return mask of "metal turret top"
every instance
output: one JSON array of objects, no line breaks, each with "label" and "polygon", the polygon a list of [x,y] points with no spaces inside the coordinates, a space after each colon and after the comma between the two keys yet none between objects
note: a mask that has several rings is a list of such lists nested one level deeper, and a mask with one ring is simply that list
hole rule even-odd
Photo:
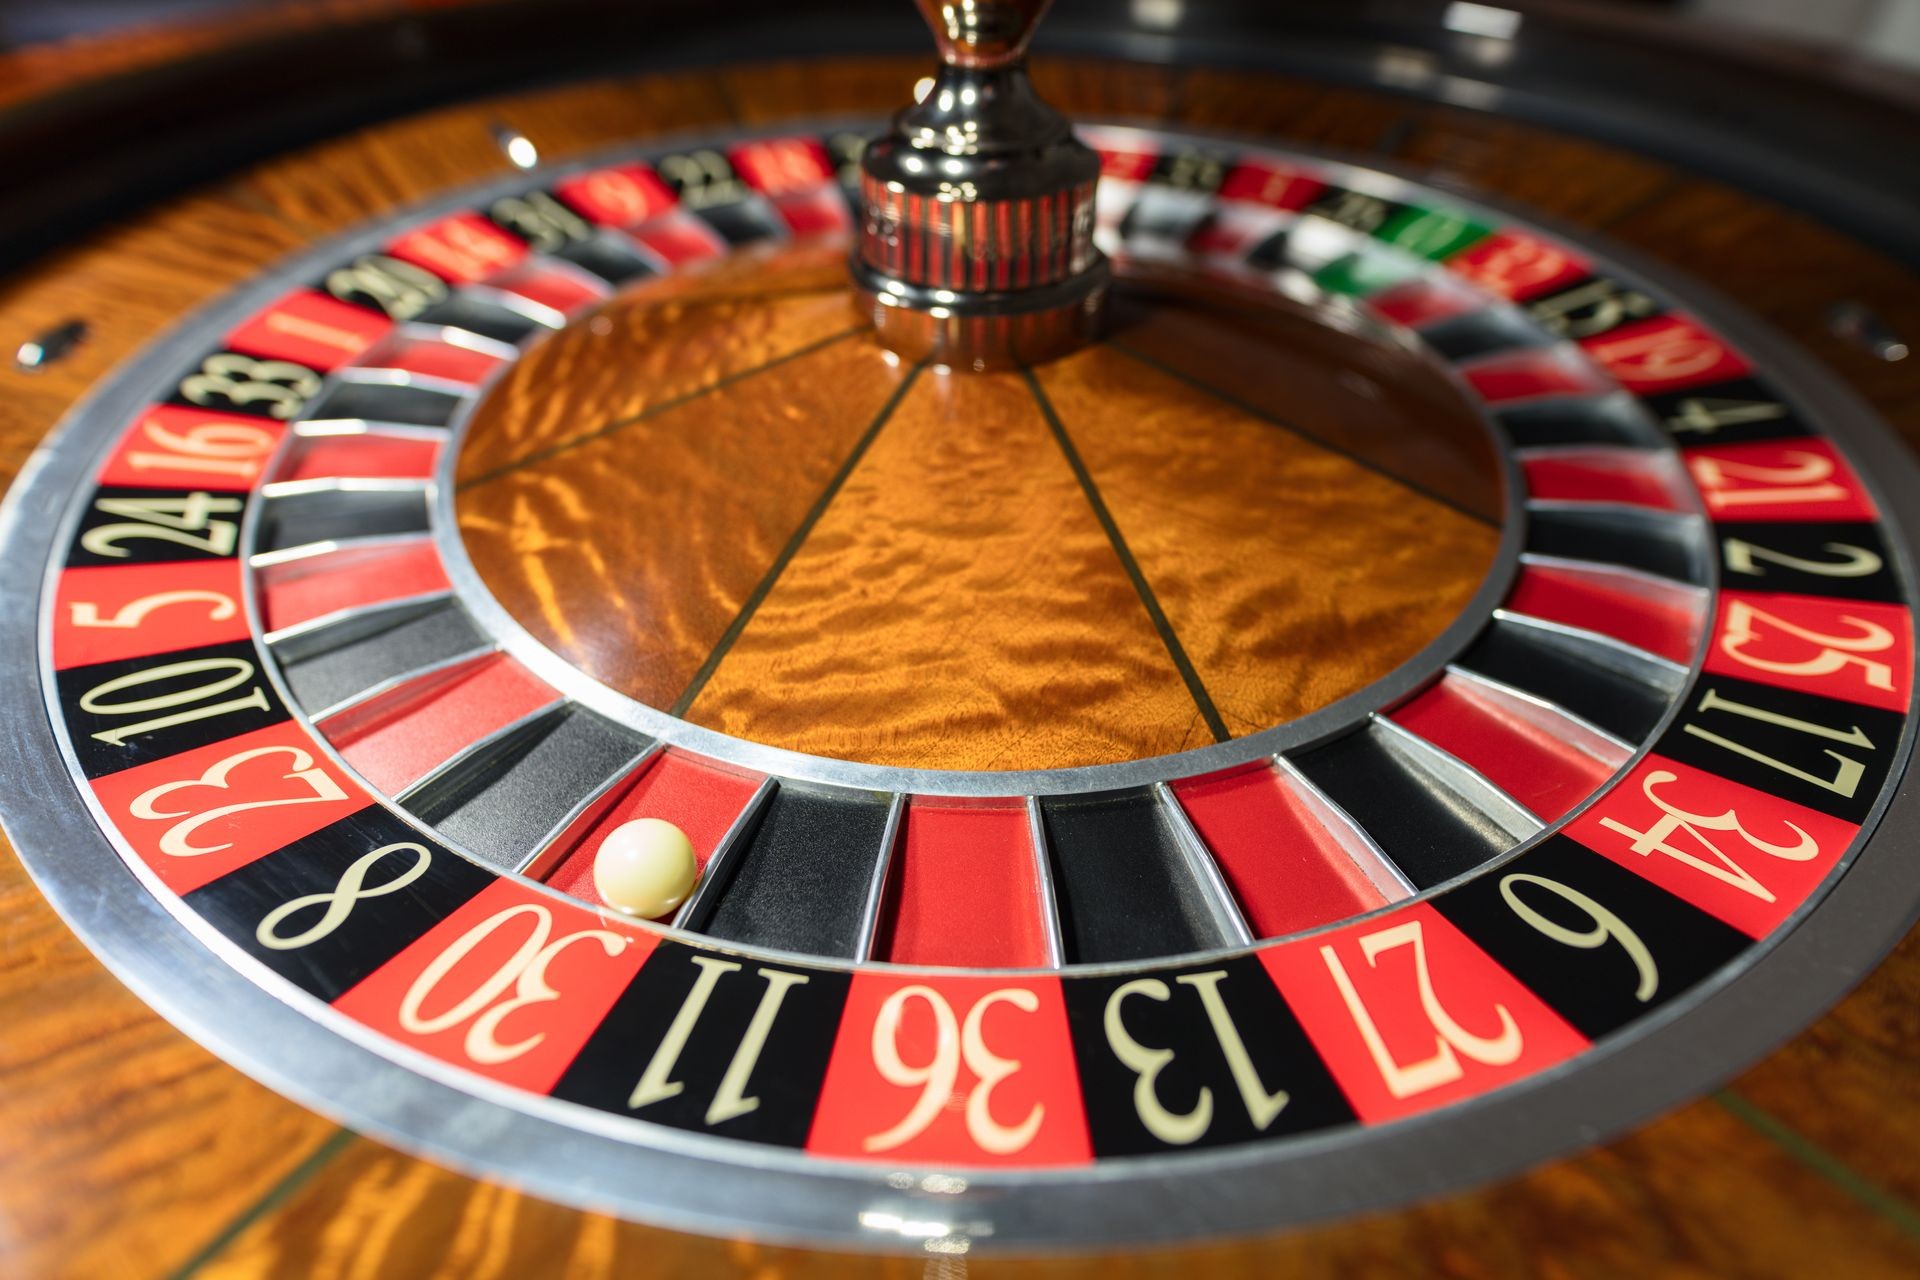
[{"label": "metal turret top", "polygon": [[1098,156],[1074,138],[1067,118],[1038,99],[1025,69],[1026,47],[1050,0],[916,0],[940,50],[941,64],[927,92],[895,117],[891,132],[869,144],[862,159],[862,219],[852,270],[857,296],[871,313],[882,342],[901,354],[956,368],[983,369],[1041,362],[1081,345],[1094,330],[1111,272],[1092,240]]}]

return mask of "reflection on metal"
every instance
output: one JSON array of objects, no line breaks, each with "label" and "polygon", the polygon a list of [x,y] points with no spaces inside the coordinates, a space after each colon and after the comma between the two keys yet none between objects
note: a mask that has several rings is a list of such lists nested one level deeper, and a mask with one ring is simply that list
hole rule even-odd
[{"label": "reflection on metal", "polygon": [[1184,0],[1132,0],[1130,7],[1132,19],[1142,27],[1162,31],[1178,31],[1186,17]]},{"label": "reflection on metal", "polygon": [[1369,834],[1345,811],[1284,756],[1275,756],[1272,764],[1325,832],[1329,833],[1387,904],[1416,896],[1419,890]]},{"label": "reflection on metal", "polygon": [[1583,753],[1616,769],[1623,768],[1636,753],[1633,745],[1547,699],[1462,666],[1448,665],[1445,675],[1469,698],[1496,706],[1504,713],[1546,731]]},{"label": "reflection on metal", "polygon": [[1049,843],[1037,796],[1029,795],[1025,801],[1029,835],[1035,860],[1036,883],[1048,966],[1055,969],[1065,967],[1064,947],[1058,912],[1058,903],[1054,885]]},{"label": "reflection on metal", "polygon": [[903,834],[903,817],[908,800],[905,794],[896,794],[891,801],[858,927],[854,960],[863,963],[872,959],[880,930],[889,881]]},{"label": "reflection on metal", "polygon": [[712,850],[693,892],[682,905],[671,922],[676,929],[702,930],[713,913],[739,860],[735,855],[749,841],[778,784],[775,778],[765,778]]},{"label": "reflection on metal", "polygon": [[[263,499],[273,501],[338,494],[348,501],[347,495],[404,495],[424,492],[430,481],[414,477],[378,477],[323,476],[306,479],[274,482],[260,486],[258,492]],[[339,429],[319,434],[366,434],[354,431],[342,424],[350,420],[337,420],[329,426],[338,425]]]},{"label": "reflection on metal", "polygon": [[1639,648],[1603,633],[1514,612],[1501,608],[1494,611],[1493,618],[1535,641],[1660,691],[1670,697],[1677,697],[1687,677],[1687,668],[1666,658]]},{"label": "reflection on metal", "polygon": [[544,881],[553,874],[600,820],[628,793],[663,749],[661,744],[652,742],[587,794],[540,840],[514,870],[533,879]]},{"label": "reflection on metal", "polygon": [[1400,762],[1428,780],[1430,785],[1469,806],[1507,834],[1517,845],[1543,829],[1543,823],[1521,803],[1478,770],[1428,740],[1416,734],[1386,716],[1375,713],[1369,727],[1383,747]]},{"label": "reflection on metal", "polygon": [[[393,696],[428,681],[445,681],[467,673],[499,652],[493,644],[483,644],[421,666],[413,667],[386,678],[335,703],[312,712],[309,718],[324,734],[338,738],[350,736],[370,722],[390,712],[396,700]],[[353,713],[353,720],[342,720],[348,713]]]},{"label": "reflection on metal", "polygon": [[[265,634],[262,638],[280,662],[292,662],[316,652],[346,644],[447,604],[453,598],[451,590],[440,590],[338,609]],[[302,647],[300,641],[316,639],[320,644]]]},{"label": "reflection on metal", "polygon": [[1209,849],[1171,788],[1163,782],[1154,784],[1152,789],[1165,817],[1171,826],[1190,875],[1196,881],[1218,936],[1217,945],[1248,946],[1255,940],[1236,898]]},{"label": "reflection on metal", "polygon": [[556,698],[505,724],[463,747],[394,793],[395,802],[419,814],[441,807],[494,773],[528,736],[556,717],[565,713],[568,705],[564,698]]},{"label": "reflection on metal", "polygon": [[74,319],[47,331],[19,345],[15,353],[15,368],[22,372],[35,372],[65,357],[84,340],[88,333],[88,326],[85,321]]},{"label": "reflection on metal", "polygon": [[344,551],[373,550],[419,543],[426,540],[426,535],[418,532],[394,535],[376,535],[364,537],[321,540],[253,554],[248,559],[249,568],[257,570]]},{"label": "reflection on metal", "polygon": [[1374,61],[1375,78],[1378,83],[1396,88],[1409,89],[1423,88],[1435,80],[1437,73],[1437,60],[1434,55],[1423,50],[1400,46],[1387,46],[1378,51]]},{"label": "reflection on metal", "polygon": [[495,122],[489,128],[496,144],[515,167],[522,170],[530,170],[538,164],[540,159],[538,149],[524,134],[501,122]]},{"label": "reflection on metal", "polygon": [[1442,17],[1442,23],[1449,30],[1458,33],[1506,41],[1513,40],[1522,25],[1522,16],[1519,12],[1505,8],[1456,0],[1449,4]]},{"label": "reflection on metal", "polygon": [[1894,362],[1907,358],[1912,348],[1880,315],[1865,304],[1856,300],[1849,300],[1836,304],[1828,310],[1827,319],[1829,331],[1883,361]]},{"label": "reflection on metal", "polygon": [[951,369],[980,370],[1040,363],[1083,345],[1093,333],[1112,276],[1107,259],[1093,244],[1094,194],[1101,163],[1093,150],[1075,137],[1067,118],[1038,99],[1026,71],[1026,46],[1047,5],[1043,0],[976,0],[961,6],[920,0],[922,14],[933,31],[942,62],[930,84],[861,155],[858,244],[850,265],[856,298],[886,348]]}]

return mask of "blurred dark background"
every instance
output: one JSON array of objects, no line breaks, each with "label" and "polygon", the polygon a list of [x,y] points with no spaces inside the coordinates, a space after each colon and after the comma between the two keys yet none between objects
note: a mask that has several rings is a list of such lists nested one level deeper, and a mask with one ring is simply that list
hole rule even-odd
[{"label": "blurred dark background", "polygon": [[[437,104],[608,75],[828,54],[927,52],[927,37],[908,0],[0,0],[0,259],[1,271],[134,207],[293,147]],[[1519,119],[1643,152],[1796,207],[1920,267],[1920,6],[1920,0],[1058,0],[1036,46],[1043,53],[1239,68],[1342,84]]]},{"label": "blurred dark background", "polygon": [[[1467,4],[1453,6],[1467,23],[1475,22],[1474,10],[1501,12],[1592,10],[1627,10],[1669,16],[1674,22],[1716,24],[1920,69],[1920,0],[1551,0],[1547,4],[1510,0],[1507,5]],[[218,17],[227,14],[283,7],[298,0],[0,0],[0,50],[121,28]],[[1178,10],[1181,0],[1113,0],[1113,8]],[[1313,7],[1294,0],[1252,0],[1265,7]],[[434,0],[395,4],[393,8],[434,8]],[[832,0],[810,0],[820,10],[832,11]],[[624,0],[604,0],[609,9],[619,7]]]},{"label": "blurred dark background", "polygon": [[241,9],[267,7],[276,0],[5,0],[0,3],[0,43],[13,47],[139,24],[165,22],[191,16],[208,16]]}]

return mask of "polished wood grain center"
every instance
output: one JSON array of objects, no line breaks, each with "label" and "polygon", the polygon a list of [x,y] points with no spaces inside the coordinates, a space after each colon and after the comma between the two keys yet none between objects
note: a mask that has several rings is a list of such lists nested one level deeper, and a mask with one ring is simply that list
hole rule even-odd
[{"label": "polished wood grain center", "polygon": [[1107,340],[1029,373],[956,374],[904,363],[876,343],[847,298],[842,244],[747,249],[713,268],[639,286],[531,350],[479,406],[457,465],[460,531],[484,582],[533,636],[601,681],[638,700],[745,739],[846,759],[920,768],[1029,769],[1104,763],[1163,754],[1257,731],[1316,710],[1379,679],[1414,655],[1457,617],[1488,571],[1497,546],[1500,479],[1488,435],[1444,376],[1420,354],[1368,336],[1347,317],[1155,274],[1125,284]]}]

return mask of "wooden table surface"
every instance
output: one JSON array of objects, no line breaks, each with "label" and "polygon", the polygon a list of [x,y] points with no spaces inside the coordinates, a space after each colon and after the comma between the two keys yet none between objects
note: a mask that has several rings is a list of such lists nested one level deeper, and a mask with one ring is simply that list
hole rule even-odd
[{"label": "wooden table surface", "polygon": [[[1411,1208],[1257,1241],[1084,1260],[870,1259],[682,1236],[558,1206],[416,1160],[282,1099],[208,1054],[125,992],[53,914],[12,857],[0,858],[0,1273],[10,1277],[617,1275],[1171,1277],[1336,1273],[1375,1276],[1912,1276],[1920,1263],[1920,941],[1914,936],[1824,1020],[1718,1091],[1608,1145],[1498,1185]],[[894,106],[923,69],[918,61],[869,59],[820,68],[780,65],[572,86],[433,112],[318,145],[128,218],[0,283],[0,347],[79,316],[92,334],[69,359],[35,375],[0,369],[0,476],[10,477],[78,395],[182,314],[286,254],[387,209],[507,167],[487,127],[500,120],[533,138],[547,158],[649,134]],[[1839,297],[1865,301],[1906,334],[1920,333],[1920,280],[1797,213],[1628,154],[1457,108],[1212,71],[1053,61],[1035,68],[1045,93],[1072,112],[1273,135],[1415,166],[1609,236],[1710,284],[1800,342],[1868,399],[1912,442],[1920,442],[1920,360],[1886,364],[1828,333],[1823,313]]]}]

